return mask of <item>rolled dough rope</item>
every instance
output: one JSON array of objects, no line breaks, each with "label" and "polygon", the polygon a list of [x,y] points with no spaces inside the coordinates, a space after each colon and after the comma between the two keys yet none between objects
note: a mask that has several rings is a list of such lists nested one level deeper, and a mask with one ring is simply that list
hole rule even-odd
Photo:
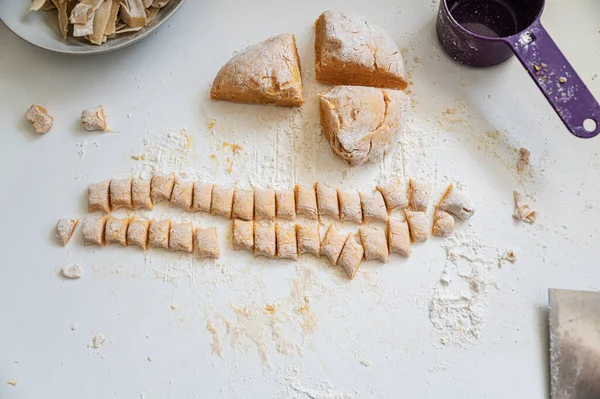
[{"label": "rolled dough rope", "polygon": [[296,211],[295,194],[293,189],[288,190],[280,190],[275,192],[276,198],[276,217],[279,219],[283,219],[293,221],[296,219]]},{"label": "rolled dough rope", "polygon": [[318,220],[318,215],[316,195],[314,185],[310,188],[298,185],[297,184],[295,189],[296,209],[296,213],[299,215],[303,215],[307,216],[310,220]]},{"label": "rolled dough rope", "polygon": [[367,261],[372,260],[379,260],[385,263],[388,261],[388,245],[385,231],[382,227],[376,226],[364,226],[360,228],[360,236],[364,251],[365,258]]},{"label": "rolled dough rope", "polygon": [[434,220],[432,230],[432,235],[439,237],[447,237],[451,235],[454,231],[455,221],[451,214],[443,210],[436,208],[434,215]]},{"label": "rolled dough rope", "polygon": [[442,210],[448,212],[462,220],[469,220],[473,215],[475,210],[468,196],[463,192],[455,188],[452,183],[451,183],[446,190],[437,207]]},{"label": "rolled dough rope", "polygon": [[411,253],[411,241],[409,227],[404,215],[401,217],[397,216],[391,217],[388,221],[388,243],[389,253],[397,253],[405,257],[409,257]]},{"label": "rolled dough rope", "polygon": [[297,243],[298,254],[301,255],[307,253],[312,254],[316,256],[320,256],[320,238],[319,223],[314,223],[310,224],[295,224],[296,231]]},{"label": "rolled dough rope", "polygon": [[115,179],[111,180],[109,192],[110,192],[110,201],[111,207],[113,211],[122,208],[133,209],[132,200],[132,181],[131,177],[126,179]]},{"label": "rolled dough rope", "polygon": [[268,258],[274,258],[276,254],[276,240],[275,225],[272,223],[266,225],[262,225],[259,223],[254,223],[254,256],[264,256]]},{"label": "rolled dough rope", "polygon": [[201,259],[212,258],[220,258],[220,250],[218,240],[218,236],[217,231],[215,227],[211,227],[209,228],[199,228],[195,230],[195,238],[196,248],[199,255]]},{"label": "rolled dough rope", "polygon": [[257,222],[262,220],[269,221],[274,221],[276,212],[275,198],[275,194],[274,190],[266,189],[254,188],[254,217]]},{"label": "rolled dough rope", "polygon": [[93,183],[88,186],[88,212],[103,211],[101,212],[110,213],[111,210],[109,194],[110,180],[105,181]]},{"label": "rolled dough rope", "polygon": [[190,211],[192,207],[193,197],[193,191],[194,183],[177,178],[175,183],[173,189],[170,201],[170,207],[178,207],[188,211]]},{"label": "rolled dough rope", "polygon": [[315,187],[316,187],[316,193],[319,217],[328,216],[333,218],[336,220],[340,220],[340,212],[338,198],[337,189],[326,186],[318,182]]},{"label": "rolled dough rope", "polygon": [[346,240],[340,255],[337,265],[343,268],[350,279],[354,279],[358,271],[364,255],[364,249],[359,237],[355,234],[350,234]]},{"label": "rolled dough rope", "polygon": [[335,266],[338,262],[339,257],[342,250],[347,237],[341,234],[337,230],[334,225],[330,225],[321,244],[321,255],[326,256],[329,260],[331,264]]},{"label": "rolled dough rope", "polygon": [[211,210],[211,214],[214,215],[224,217],[230,219],[232,214],[233,198],[234,189],[231,187],[222,187],[215,185],[212,191]]},{"label": "rolled dough rope", "polygon": [[416,212],[408,210],[405,210],[405,213],[407,220],[410,232],[411,239],[413,243],[418,242],[422,242],[427,241],[428,237],[428,230],[429,222],[427,216],[425,212]]},{"label": "rolled dough rope", "polygon": [[169,249],[169,236],[171,223],[170,219],[163,220],[159,220],[153,219],[150,223],[148,238],[148,248],[160,248]]},{"label": "rolled dough rope", "polygon": [[136,245],[140,247],[145,250],[148,249],[148,236],[150,224],[150,220],[140,219],[134,219],[130,221],[127,231],[127,245]]},{"label": "rolled dough rope", "polygon": [[376,189],[382,194],[388,211],[390,213],[395,210],[399,210],[407,208],[409,203],[407,193],[406,187],[400,183],[393,182],[382,186],[377,185]]},{"label": "rolled dough rope", "polygon": [[164,201],[170,201],[172,194],[175,182],[175,177],[174,173],[167,175],[157,175],[152,177],[151,182],[151,197],[154,204],[157,204]]},{"label": "rolled dough rope", "polygon": [[147,180],[134,179],[132,183],[132,201],[133,209],[145,209],[152,210],[154,207],[151,196],[151,180],[147,179]]},{"label": "rolled dough rope", "polygon": [[363,215],[361,205],[361,201],[360,196],[358,192],[345,192],[338,189],[338,193],[340,212],[340,217],[342,221],[348,221],[357,224],[361,224],[363,221]]},{"label": "rolled dough rope", "polygon": [[70,240],[79,222],[79,219],[60,219],[56,226],[56,235],[62,245],[66,246]]},{"label": "rolled dough rope", "polygon": [[276,234],[277,256],[280,259],[284,259],[297,260],[298,256],[298,252],[295,225],[288,225],[276,224]]},{"label": "rolled dough rope", "polygon": [[119,244],[125,247],[127,246],[127,231],[129,223],[129,218],[123,219],[119,219],[109,216],[107,219],[105,229],[105,244]]},{"label": "rolled dough rope", "polygon": [[431,183],[423,181],[414,179],[410,179],[409,184],[409,207],[412,211],[425,212],[427,209],[430,201],[431,193]]},{"label": "rolled dough rope", "polygon": [[169,249],[172,251],[181,251],[190,253],[193,252],[193,242],[194,228],[192,222],[183,222],[181,223],[171,223],[169,234]]},{"label": "rolled dough rope", "polygon": [[202,184],[198,182],[194,182],[193,198],[192,207],[191,211],[198,212],[211,213],[211,208],[212,196],[214,185],[212,184]]},{"label": "rolled dough rope", "polygon": [[241,219],[247,221],[253,220],[254,212],[254,191],[251,189],[247,190],[241,189],[236,188],[234,192],[232,208],[232,219]]},{"label": "rolled dough rope", "polygon": [[374,221],[380,221],[384,222],[387,221],[388,215],[384,200],[382,194],[378,191],[376,191],[371,194],[359,193],[360,197],[361,204],[363,217],[365,222]]},{"label": "rolled dough rope", "polygon": [[232,241],[233,249],[237,251],[242,250],[253,251],[254,245],[254,223],[252,220],[248,221],[238,220],[240,219],[234,219],[233,224]]},{"label": "rolled dough rope", "polygon": [[102,215],[103,216],[97,216],[89,216],[84,218],[82,222],[82,230],[83,244],[87,246],[92,245],[97,245],[104,246],[104,233],[106,221],[106,217]]}]

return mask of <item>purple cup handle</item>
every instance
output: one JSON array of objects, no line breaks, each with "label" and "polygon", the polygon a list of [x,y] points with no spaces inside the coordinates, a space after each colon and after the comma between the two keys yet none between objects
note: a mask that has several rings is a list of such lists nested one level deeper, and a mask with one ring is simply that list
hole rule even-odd
[{"label": "purple cup handle", "polygon": [[592,138],[600,133],[600,106],[584,83],[566,59],[558,47],[537,19],[528,29],[516,35],[502,39],[511,46],[515,54],[531,76],[571,133],[580,138]]}]

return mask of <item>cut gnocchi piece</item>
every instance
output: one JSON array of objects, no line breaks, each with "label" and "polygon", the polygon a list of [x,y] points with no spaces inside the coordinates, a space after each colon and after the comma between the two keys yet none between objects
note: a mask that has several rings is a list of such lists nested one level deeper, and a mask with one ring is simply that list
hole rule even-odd
[{"label": "cut gnocchi piece", "polygon": [[413,243],[427,241],[428,237],[428,230],[429,222],[427,216],[425,212],[418,212],[407,210],[405,210],[405,213],[409,228],[410,232],[411,239]]},{"label": "cut gnocchi piece", "polygon": [[110,181],[103,181],[99,182],[93,183],[88,186],[88,212],[101,211],[107,213],[111,212],[109,192]]},{"label": "cut gnocchi piece", "polygon": [[316,192],[318,211],[320,217],[324,216],[328,216],[333,218],[339,221],[340,215],[340,211],[339,206],[337,189],[329,187],[319,183],[316,183]]},{"label": "cut gnocchi piece", "polygon": [[95,108],[86,109],[82,111],[81,120],[82,125],[86,131],[108,131],[106,119],[103,107],[101,105]]},{"label": "cut gnocchi piece", "polygon": [[106,220],[106,216],[89,216],[84,218],[82,222],[82,230],[83,244],[87,246],[92,245],[98,245],[103,246],[105,242],[104,239],[104,235]]},{"label": "cut gnocchi piece", "polygon": [[388,261],[388,247],[385,230],[381,227],[377,226],[363,226],[360,230],[360,236],[364,251],[365,258],[367,261],[372,260],[379,260],[385,263]]},{"label": "cut gnocchi piece", "polygon": [[211,214],[227,218],[231,218],[233,202],[233,197],[234,189],[230,187],[222,187],[215,185],[212,191],[211,210]]},{"label": "cut gnocchi piece", "polygon": [[298,253],[295,227],[292,225],[287,226],[287,225],[276,224],[276,235],[277,257],[281,259],[297,260],[298,256]]},{"label": "cut gnocchi piece", "polygon": [[391,211],[407,208],[409,204],[406,187],[402,184],[393,182],[382,186],[378,185],[376,188],[382,195],[384,199],[388,212],[393,212]]},{"label": "cut gnocchi piece", "polygon": [[371,194],[360,193],[360,198],[362,210],[363,217],[365,222],[374,221],[387,221],[388,215],[384,200],[382,194],[378,191],[376,191]]},{"label": "cut gnocchi piece", "polygon": [[297,184],[295,192],[296,208],[296,213],[299,215],[303,215],[307,216],[310,220],[317,220],[318,216],[316,194],[314,186],[310,187],[310,188],[298,185]]},{"label": "cut gnocchi piece", "polygon": [[402,217],[394,216],[388,220],[388,243],[389,253],[397,253],[405,257],[409,257],[411,253],[411,241],[408,223],[404,215]]},{"label": "cut gnocchi piece", "polygon": [[450,183],[441,199],[437,207],[442,210],[452,214],[453,215],[462,220],[468,220],[474,215],[474,208],[468,196],[462,191],[457,189]]},{"label": "cut gnocchi piece", "polygon": [[358,192],[345,192],[340,190],[338,193],[340,212],[340,219],[343,221],[348,221],[357,224],[361,224],[363,221],[363,216],[361,204],[361,200],[360,196]]},{"label": "cut gnocchi piece", "polygon": [[212,258],[220,258],[220,251],[217,231],[215,227],[211,227],[209,228],[199,228],[195,230],[195,240],[197,251],[201,259]]},{"label": "cut gnocchi piece", "polygon": [[194,184],[193,196],[192,211],[199,212],[210,213],[211,211],[212,196],[214,184],[203,184],[196,182]]},{"label": "cut gnocchi piece", "polygon": [[334,225],[330,225],[321,244],[321,255],[326,256],[329,260],[331,264],[335,266],[338,262],[339,257],[342,250],[347,237],[339,233],[339,232]]},{"label": "cut gnocchi piece", "polygon": [[66,246],[70,240],[79,222],[79,219],[60,219],[56,226],[56,235],[62,245]]},{"label": "cut gnocchi piece", "polygon": [[148,248],[160,248],[169,249],[169,236],[170,232],[171,220],[169,219],[163,220],[159,220],[153,219],[150,223],[149,231],[148,236]]},{"label": "cut gnocchi piece", "polygon": [[145,209],[152,210],[154,207],[151,196],[151,180],[134,179],[132,183],[132,203],[133,209]]},{"label": "cut gnocchi piece", "polygon": [[275,219],[276,210],[275,199],[275,194],[274,190],[269,189],[265,189],[255,188],[254,193],[254,216],[256,221],[260,221],[263,220],[267,221],[271,221]]},{"label": "cut gnocchi piece", "polygon": [[192,222],[183,222],[181,223],[171,223],[169,234],[169,249],[172,251],[181,251],[190,253],[193,252],[193,242],[194,228]]},{"label": "cut gnocchi piece", "polygon": [[115,179],[111,180],[110,185],[110,201],[111,207],[113,211],[122,208],[133,209],[132,200],[132,178],[127,178],[125,179]]},{"label": "cut gnocchi piece", "polygon": [[174,173],[166,175],[157,175],[152,177],[151,182],[151,197],[154,204],[166,201],[170,201],[172,194],[175,182],[175,177]]},{"label": "cut gnocchi piece", "polygon": [[234,219],[233,224],[232,241],[233,249],[237,251],[242,250],[252,251],[254,247],[254,221],[247,221],[236,219]]},{"label": "cut gnocchi piece", "polygon": [[264,256],[268,258],[274,258],[276,254],[276,238],[275,225],[272,223],[265,225],[258,223],[254,223],[254,256]]},{"label": "cut gnocchi piece", "polygon": [[127,246],[127,231],[129,223],[129,219],[119,219],[109,216],[107,219],[105,229],[105,244],[119,244],[123,246]]},{"label": "cut gnocchi piece", "polygon": [[431,194],[431,184],[422,180],[410,179],[409,184],[409,207],[412,211],[425,212],[429,205]]},{"label": "cut gnocchi piece", "polygon": [[296,230],[297,244],[298,254],[301,255],[307,253],[312,254],[316,256],[320,256],[320,238],[319,223],[314,223],[312,224],[296,224]]},{"label": "cut gnocchi piece", "polygon": [[232,219],[240,219],[245,221],[249,221],[253,219],[254,213],[254,193],[252,189],[240,189],[236,188],[234,192],[232,208]]},{"label": "cut gnocchi piece", "polygon": [[32,124],[35,130],[39,134],[44,134],[50,131],[53,125],[54,118],[48,114],[46,109],[38,105],[32,105],[27,111],[25,115],[26,119]]},{"label": "cut gnocchi piece", "polygon": [[343,268],[350,279],[354,279],[358,271],[364,255],[364,249],[362,244],[358,235],[352,234],[346,240],[342,250],[337,264]]},{"label": "cut gnocchi piece", "polygon": [[193,182],[184,181],[183,179],[177,178],[175,183],[173,189],[170,201],[170,206],[174,207],[178,207],[188,211],[191,210],[193,198],[193,188],[194,186]]},{"label": "cut gnocchi piece", "polygon": [[296,219],[296,210],[295,195],[294,190],[290,189],[291,190],[280,190],[275,192],[276,198],[276,218],[283,219],[293,221]]},{"label": "cut gnocchi piece", "polygon": [[150,224],[150,220],[140,219],[134,219],[130,221],[127,231],[127,245],[136,245],[140,247],[145,250],[148,249],[148,236]]},{"label": "cut gnocchi piece", "polygon": [[434,215],[434,220],[432,230],[432,235],[439,237],[447,237],[451,235],[454,231],[455,221],[452,215],[445,211],[440,209],[436,209]]}]

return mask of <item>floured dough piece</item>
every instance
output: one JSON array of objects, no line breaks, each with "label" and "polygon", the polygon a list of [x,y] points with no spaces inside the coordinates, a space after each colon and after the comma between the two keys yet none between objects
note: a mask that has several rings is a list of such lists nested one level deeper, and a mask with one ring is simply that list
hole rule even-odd
[{"label": "floured dough piece", "polygon": [[230,187],[222,187],[215,185],[212,191],[211,210],[211,214],[227,218],[231,218],[233,204],[233,200],[234,188]]},{"label": "floured dough piece", "polygon": [[256,221],[266,220],[267,221],[271,221],[275,219],[276,209],[275,198],[275,194],[274,190],[269,189],[265,189],[255,188],[254,193],[254,217]]},{"label": "floured dough piece", "polygon": [[363,217],[361,204],[361,200],[360,196],[358,192],[346,192],[339,190],[338,194],[340,210],[340,219],[343,221],[347,221],[352,222],[356,224],[361,224],[363,221]]},{"label": "floured dough piece", "polygon": [[357,166],[366,163],[381,162],[397,141],[399,135],[403,128],[410,104],[410,98],[402,91],[358,86],[337,86],[325,93],[319,94],[320,104],[320,115],[323,132],[330,144],[334,153],[344,160],[349,166]]},{"label": "floured dough piece", "polygon": [[316,256],[320,256],[320,235],[319,226],[318,222],[317,223],[307,225],[303,224],[296,224],[297,249],[299,255],[310,253]]},{"label": "floured dough piece", "polygon": [[338,199],[337,189],[329,187],[319,183],[316,183],[316,195],[317,199],[318,211],[320,217],[324,216],[328,216],[333,218],[339,221],[340,214]]},{"label": "floured dough piece", "polygon": [[82,111],[81,120],[82,126],[88,131],[108,131],[104,110],[100,104],[100,106]]},{"label": "floured dough piece", "polygon": [[283,34],[268,39],[243,51],[228,61],[226,65],[222,67],[215,79],[211,92],[211,99],[254,104],[273,104],[281,106],[300,106],[303,102],[303,92],[299,59],[294,36],[290,34]]},{"label": "floured dough piece", "polygon": [[170,201],[172,194],[175,182],[175,175],[172,173],[168,175],[157,175],[152,177],[151,182],[151,196],[153,204],[157,204],[164,201]]},{"label": "floured dough piece", "polygon": [[381,221],[385,222],[388,217],[387,208],[386,210],[385,202],[382,195],[379,191],[374,191],[371,195],[360,192],[360,198],[363,216],[366,222],[373,221]]},{"label": "floured dough piece", "polygon": [[315,41],[316,61],[316,79],[320,82],[339,85],[349,84],[356,85],[405,89],[408,84],[401,52],[391,36],[378,26],[368,22],[364,16],[358,14],[333,11],[325,11],[316,22],[316,37]]},{"label": "floured dough piece", "polygon": [[151,180],[147,179],[147,180],[134,179],[132,183],[132,201],[133,209],[146,209],[150,210],[154,208],[151,196]]},{"label": "floured dough piece", "polygon": [[276,238],[275,225],[271,223],[267,225],[262,225],[258,223],[254,223],[254,256],[264,256],[268,258],[274,258],[276,254]]},{"label": "floured dough piece", "polygon": [[162,220],[157,220],[153,219],[150,223],[149,231],[148,236],[148,248],[160,248],[169,249],[169,236],[170,232],[171,220],[170,219]]},{"label": "floured dough piece", "polygon": [[232,207],[232,219],[241,219],[247,221],[253,220],[254,210],[254,192],[251,188],[250,190],[238,189],[236,188],[234,192],[233,202]]},{"label": "floured dough piece", "polygon": [[234,219],[233,224],[232,241],[233,249],[237,251],[238,250],[243,250],[252,251],[254,246],[254,222],[250,220],[251,221],[245,221],[237,219]]},{"label": "floured dough piece", "polygon": [[193,197],[193,189],[194,183],[192,182],[185,181],[179,178],[177,178],[175,183],[173,189],[170,201],[170,205],[173,207],[178,207],[188,211],[191,210]]},{"label": "floured dough piece", "polygon": [[535,211],[531,210],[530,205],[522,203],[522,198],[520,193],[514,190],[515,210],[513,214],[513,218],[519,221],[523,221],[531,224],[536,221],[537,215]]},{"label": "floured dough piece", "polygon": [[123,246],[127,246],[127,232],[129,223],[129,219],[119,219],[109,216],[107,219],[105,229],[105,244],[119,244]]},{"label": "floured dough piece", "polygon": [[65,277],[71,279],[78,279],[82,277],[83,275],[83,269],[78,265],[65,265],[61,270],[61,274]]},{"label": "floured dough piece", "polygon": [[290,220],[292,221],[296,219],[296,211],[295,194],[294,190],[281,190],[275,192],[276,200],[276,217],[280,219]]},{"label": "floured dough piece", "polygon": [[150,224],[150,220],[140,219],[134,219],[130,221],[127,231],[127,245],[136,245],[140,247],[145,250],[148,248],[148,236]]},{"label": "floured dough piece", "polygon": [[60,219],[56,226],[56,233],[57,237],[62,245],[66,246],[70,240],[79,222],[79,219]]},{"label": "floured dough piece", "polygon": [[193,200],[192,207],[192,211],[196,212],[201,211],[199,212],[210,213],[211,209],[212,195],[214,184],[202,184],[198,182],[194,182],[194,187]]},{"label": "floured dough piece", "polygon": [[126,179],[115,179],[111,180],[110,185],[110,198],[111,208],[113,211],[122,208],[133,209],[132,198],[132,181],[131,177]]},{"label": "floured dough piece", "polygon": [[399,183],[391,183],[384,185],[375,187],[382,195],[384,199],[387,209],[390,213],[395,210],[405,209],[409,203],[406,189],[404,185]]},{"label": "floured dough piece", "polygon": [[434,214],[434,220],[432,230],[432,235],[439,237],[447,237],[451,235],[454,231],[455,221],[451,214],[441,209],[437,208]]},{"label": "floured dough piece", "polygon": [[468,220],[474,215],[474,208],[468,196],[463,192],[457,189],[450,183],[441,199],[437,207],[440,209],[450,213],[458,218],[462,220]]},{"label": "floured dough piece", "polygon": [[427,241],[428,237],[428,230],[429,222],[427,216],[425,212],[416,212],[408,210],[405,210],[405,213],[409,228],[412,242],[422,242]]},{"label": "floured dough piece", "polygon": [[98,245],[103,246],[105,242],[104,239],[104,235],[106,220],[106,216],[88,216],[83,219],[82,224],[82,229],[83,244],[87,246],[92,245]]},{"label": "floured dough piece", "polygon": [[409,208],[413,211],[425,212],[429,205],[431,194],[431,190],[432,188],[430,183],[423,181],[414,179],[410,179],[409,184]]},{"label": "floured dough piece", "polygon": [[101,211],[107,213],[111,212],[109,192],[110,181],[103,181],[101,182],[93,183],[88,186],[88,212]]},{"label": "floured dough piece", "polygon": [[32,105],[27,111],[25,115],[26,119],[32,124],[35,130],[39,134],[44,134],[51,130],[53,123],[54,119],[47,113],[46,109],[38,105]]},{"label": "floured dough piece", "polygon": [[339,257],[342,250],[347,237],[339,233],[339,231],[333,226],[335,225],[330,225],[321,244],[321,255],[326,256],[329,260],[331,264],[335,266],[338,262]]},{"label": "floured dough piece", "polygon": [[297,185],[295,190],[296,210],[297,215],[303,215],[307,216],[310,220],[317,220],[318,218],[317,202],[315,189],[314,186],[310,187],[310,188],[298,185]]},{"label": "floured dough piece", "polygon": [[364,254],[367,261],[376,259],[386,263],[388,260],[388,245],[385,231],[382,227],[376,226],[364,226],[360,228],[360,236],[362,244],[364,248]]},{"label": "floured dough piece", "polygon": [[364,254],[364,249],[362,244],[358,235],[350,235],[347,239],[340,255],[337,265],[343,268],[350,279],[354,279],[362,262]]},{"label": "floured dough piece", "polygon": [[397,253],[405,257],[409,257],[411,253],[411,241],[408,223],[403,215],[401,218],[396,216],[389,219],[388,224],[388,245],[390,253]]},{"label": "floured dough piece", "polygon": [[181,223],[172,223],[170,227],[169,238],[169,249],[172,251],[181,251],[191,253],[193,250],[193,238],[194,230],[193,226],[191,222],[183,222]]},{"label": "floured dough piece", "polygon": [[218,236],[217,231],[215,227],[211,227],[203,229],[201,228],[196,229],[195,233],[196,247],[199,255],[201,259],[210,258],[220,258],[220,250],[218,240]]},{"label": "floured dough piece", "polygon": [[276,234],[277,256],[278,258],[283,259],[297,260],[298,256],[297,242],[296,237],[296,231],[294,225],[286,225],[276,224]]}]

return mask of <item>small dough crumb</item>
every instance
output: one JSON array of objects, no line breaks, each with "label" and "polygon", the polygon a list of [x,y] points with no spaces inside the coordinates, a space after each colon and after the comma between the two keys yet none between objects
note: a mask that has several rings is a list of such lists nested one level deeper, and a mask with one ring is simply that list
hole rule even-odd
[{"label": "small dough crumb", "polygon": [[276,224],[276,231],[277,257],[281,259],[286,259],[297,260],[298,256],[296,233],[295,227],[293,225],[289,226],[286,225]]},{"label": "small dough crumb", "polygon": [[25,116],[28,121],[33,124],[35,131],[39,134],[44,134],[51,130],[53,123],[54,119],[47,113],[46,109],[38,105],[32,105],[26,112]]},{"label": "small dough crumb", "polygon": [[362,244],[358,235],[350,235],[346,240],[337,264],[343,268],[350,279],[354,279],[358,271],[364,255],[364,249]]},{"label": "small dough crumb", "polygon": [[512,263],[512,264],[516,263],[517,259],[516,253],[512,250],[506,250],[506,251],[503,255],[499,257],[498,262],[498,267],[500,268],[502,267],[504,263]]},{"label": "small dough crumb", "polygon": [[89,347],[95,349],[99,349],[105,345],[107,339],[105,335],[100,333],[93,335],[92,341]]},{"label": "small dough crumb", "polygon": [[79,222],[79,219],[60,219],[56,226],[56,233],[57,237],[62,245],[66,246],[70,240]]},{"label": "small dough crumb", "polygon": [[98,107],[94,108],[87,109],[82,112],[81,118],[81,122],[84,128],[88,131],[108,131],[104,110],[100,104]]},{"label": "small dough crumb", "polygon": [[61,270],[62,275],[67,278],[72,279],[78,279],[82,277],[83,276],[83,272],[82,268],[78,265],[65,265]]},{"label": "small dough crumb", "polygon": [[234,219],[233,224],[232,243],[233,249],[237,251],[242,250],[252,251],[254,246],[254,222],[250,220],[251,221],[245,221],[237,219]]},{"label": "small dough crumb", "polygon": [[206,229],[199,228],[195,230],[195,241],[197,250],[199,255],[201,259],[210,258],[220,258],[220,252],[217,231],[215,227],[205,228]]},{"label": "small dough crumb", "polygon": [[530,161],[530,158],[531,154],[529,150],[525,148],[520,148],[519,151],[519,155],[520,157],[517,164],[517,171],[520,173],[524,172],[525,168],[529,165]]},{"label": "small dough crumb", "polygon": [[520,193],[514,190],[515,210],[513,214],[513,218],[519,221],[523,221],[530,224],[534,223],[537,219],[537,215],[535,211],[531,210],[529,205],[522,202],[522,198]]}]

